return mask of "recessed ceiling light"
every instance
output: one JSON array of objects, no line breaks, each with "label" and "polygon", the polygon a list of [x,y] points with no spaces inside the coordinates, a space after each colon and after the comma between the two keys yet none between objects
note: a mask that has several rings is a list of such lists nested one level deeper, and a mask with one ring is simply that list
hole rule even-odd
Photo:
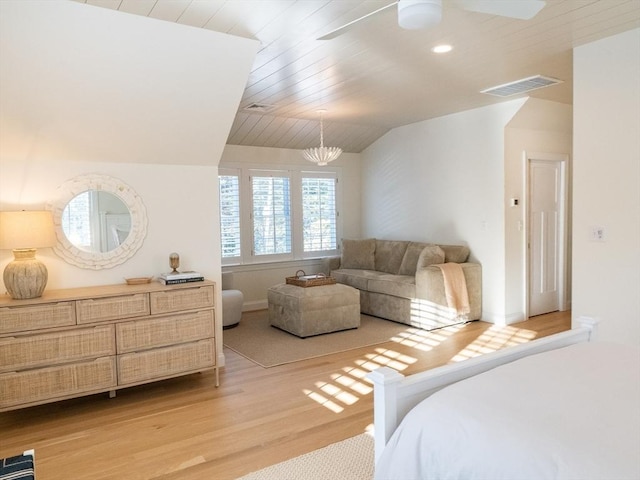
[{"label": "recessed ceiling light", "polygon": [[447,53],[451,51],[452,51],[453,47],[450,45],[446,44],[442,44],[436,46],[432,48],[432,52],[441,54],[442,53]]}]

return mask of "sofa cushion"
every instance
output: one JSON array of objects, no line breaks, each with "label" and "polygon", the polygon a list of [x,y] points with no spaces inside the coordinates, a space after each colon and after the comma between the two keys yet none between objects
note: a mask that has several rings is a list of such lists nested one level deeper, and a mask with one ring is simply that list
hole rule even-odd
[{"label": "sofa cushion", "polygon": [[342,253],[341,268],[350,269],[360,269],[375,270],[375,259],[374,255],[376,246],[376,240],[372,238],[370,239],[354,240],[342,239]]},{"label": "sofa cushion", "polygon": [[370,278],[368,282],[368,291],[374,293],[378,293],[409,299],[413,299],[416,295],[415,276],[388,274],[382,274],[377,276]]},{"label": "sofa cushion", "polygon": [[417,263],[417,268],[423,268],[427,267],[431,265],[443,263],[445,262],[445,253],[441,247],[437,245],[429,245],[424,247],[419,256]]},{"label": "sofa cushion", "polygon": [[428,244],[420,242],[410,242],[405,252],[401,265],[399,269],[398,274],[403,275],[415,275],[418,261],[421,252]]},{"label": "sofa cushion", "polygon": [[396,274],[398,273],[409,242],[405,241],[377,240],[375,248],[375,270],[381,272]]},{"label": "sofa cushion", "polygon": [[440,245],[445,254],[445,262],[462,263],[466,262],[469,256],[470,252],[469,248],[467,246],[459,245]]},{"label": "sofa cushion", "polygon": [[381,274],[372,270],[350,269],[340,269],[331,271],[331,276],[336,279],[337,282],[365,291],[368,289],[368,285],[369,279],[374,278]]}]

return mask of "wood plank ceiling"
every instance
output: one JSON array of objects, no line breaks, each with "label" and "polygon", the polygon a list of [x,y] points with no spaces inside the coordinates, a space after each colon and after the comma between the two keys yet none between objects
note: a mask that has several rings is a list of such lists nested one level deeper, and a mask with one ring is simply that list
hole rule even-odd
[{"label": "wood plank ceiling", "polygon": [[[325,109],[325,144],[340,147],[347,152],[360,152],[392,128],[431,118],[499,102],[505,99],[480,93],[483,89],[539,74],[561,79],[564,83],[530,92],[529,96],[566,103],[572,103],[572,48],[640,26],[640,0],[550,0],[536,17],[527,21],[465,11],[443,0],[443,20],[437,27],[422,31],[403,30],[398,26],[395,6],[362,22],[332,40],[316,40],[320,35],[388,4],[393,0],[74,0],[82,3],[259,40],[261,44],[228,140],[228,144],[300,149],[319,145],[319,109]],[[431,47],[442,43],[452,44],[453,52],[438,55],[431,52]]]}]

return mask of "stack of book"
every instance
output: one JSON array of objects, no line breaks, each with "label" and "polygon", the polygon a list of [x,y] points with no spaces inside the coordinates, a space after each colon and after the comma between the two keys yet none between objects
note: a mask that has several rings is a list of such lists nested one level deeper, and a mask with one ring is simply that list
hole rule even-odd
[{"label": "stack of book", "polygon": [[204,281],[204,277],[201,273],[193,271],[185,271],[183,272],[176,272],[164,273],[160,275],[159,280],[161,284],[169,285],[187,283],[193,282]]}]

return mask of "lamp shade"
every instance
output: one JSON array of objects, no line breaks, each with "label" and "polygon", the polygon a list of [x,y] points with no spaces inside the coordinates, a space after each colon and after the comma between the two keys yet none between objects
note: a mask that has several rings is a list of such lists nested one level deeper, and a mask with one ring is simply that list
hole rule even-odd
[{"label": "lamp shade", "polygon": [[0,249],[19,249],[34,248],[53,247],[56,242],[56,237],[54,227],[53,218],[50,211],[13,211],[11,212],[0,212]]}]

